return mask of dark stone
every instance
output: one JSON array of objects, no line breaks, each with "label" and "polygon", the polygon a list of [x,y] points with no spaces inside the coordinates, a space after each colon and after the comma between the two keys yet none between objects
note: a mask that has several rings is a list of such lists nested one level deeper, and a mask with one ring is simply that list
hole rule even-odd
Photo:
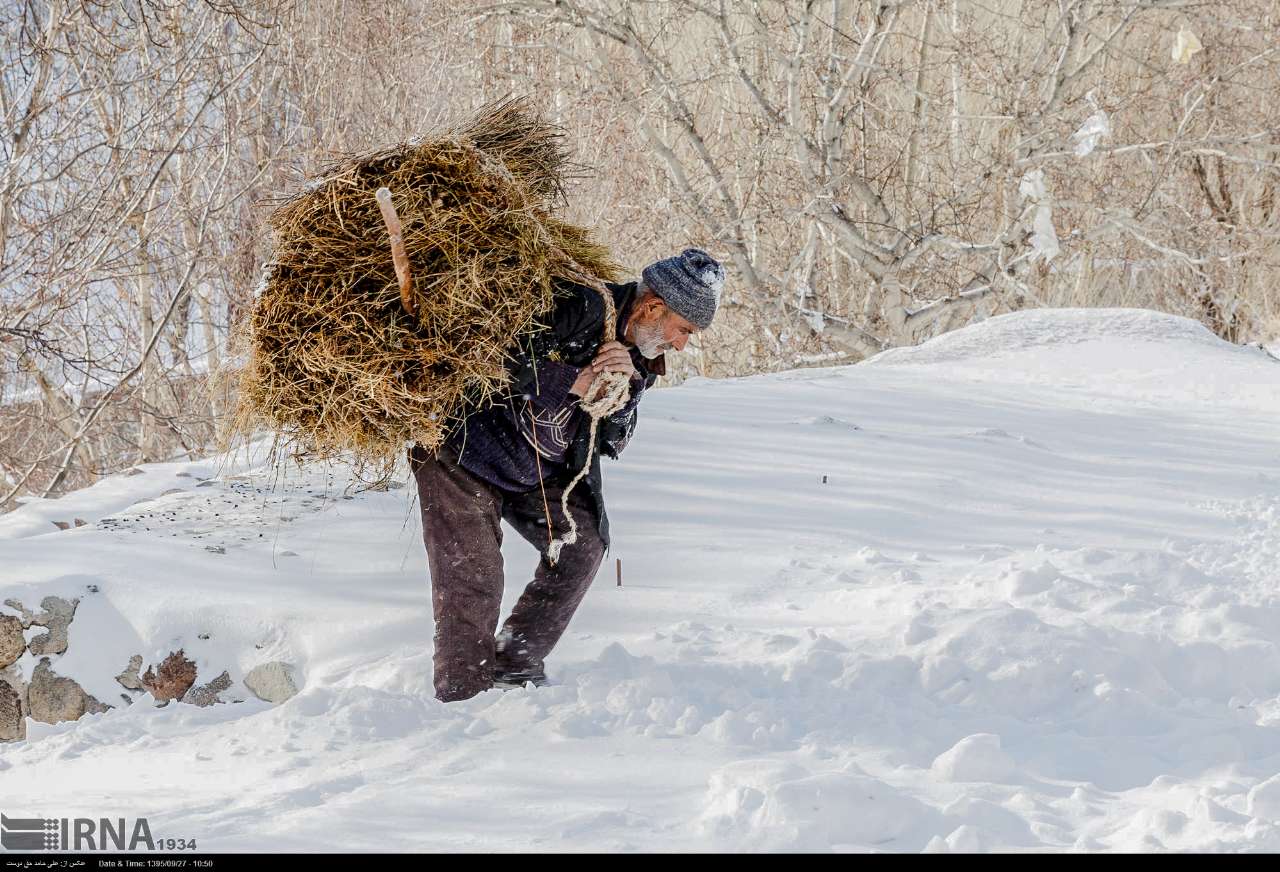
[{"label": "dark stone", "polygon": [[182,701],[201,707],[205,707],[223,702],[218,695],[221,691],[227,690],[232,683],[228,672],[224,670],[221,674],[207,684],[194,687],[183,697]]}]

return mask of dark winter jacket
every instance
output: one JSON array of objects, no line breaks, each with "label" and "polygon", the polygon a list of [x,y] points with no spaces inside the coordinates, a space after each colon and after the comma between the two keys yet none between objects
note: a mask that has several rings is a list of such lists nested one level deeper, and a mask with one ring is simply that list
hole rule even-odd
[{"label": "dark winter jacket", "polygon": [[[556,286],[556,306],[544,320],[543,328],[522,337],[506,363],[512,376],[509,394],[488,406],[474,408],[451,431],[445,443],[459,454],[459,464],[473,475],[504,490],[522,494],[538,486],[539,471],[546,480],[569,480],[582,468],[588,452],[589,418],[578,406],[579,398],[568,392],[584,366],[591,364],[601,344],[605,308],[597,290],[567,281]],[[617,459],[635,431],[639,398],[666,370],[663,356],[648,361],[633,347],[630,353],[637,372],[630,384],[630,399],[623,409],[599,421],[596,446],[589,472],[577,486],[590,489],[598,514],[600,535],[609,546],[608,522],[603,499],[600,454]],[[605,284],[614,296],[618,342],[634,302],[636,284]],[[538,418],[537,431],[541,457],[535,456],[528,419],[531,414]]]}]

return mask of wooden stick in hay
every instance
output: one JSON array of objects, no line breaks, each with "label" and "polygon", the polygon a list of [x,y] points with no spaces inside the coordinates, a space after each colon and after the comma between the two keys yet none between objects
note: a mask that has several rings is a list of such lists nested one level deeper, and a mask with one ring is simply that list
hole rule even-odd
[{"label": "wooden stick in hay", "polygon": [[386,187],[380,187],[375,194],[384,222],[389,232],[394,266],[398,281],[402,305],[408,315],[412,316],[416,315],[412,297],[412,281],[407,254],[403,239],[401,223],[392,201],[390,190]]},{"label": "wooden stick in hay", "polygon": [[[588,231],[557,217],[566,166],[560,133],[524,101],[507,101],[483,107],[474,117],[412,142],[345,157],[277,206],[270,215],[272,268],[244,325],[249,358],[240,378],[235,435],[244,436],[260,421],[280,432],[294,458],[313,460],[342,459],[385,476],[394,468],[407,441],[438,449],[449,429],[472,409],[504,401],[511,385],[505,357],[556,305],[555,279],[576,281],[578,269],[608,282],[620,279],[620,269]],[[403,225],[398,231],[409,261],[399,275],[387,257],[389,236],[397,230],[370,201],[385,186]],[[388,286],[402,282],[412,309]]]}]

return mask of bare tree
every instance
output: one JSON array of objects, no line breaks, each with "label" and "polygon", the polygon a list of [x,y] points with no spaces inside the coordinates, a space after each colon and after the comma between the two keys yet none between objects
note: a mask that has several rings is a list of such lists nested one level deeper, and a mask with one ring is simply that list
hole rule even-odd
[{"label": "bare tree", "polygon": [[[1168,233],[1171,217],[1190,209],[1193,187],[1177,168],[1198,151],[1266,175],[1275,173],[1275,155],[1259,149],[1268,121],[1229,109],[1235,131],[1198,137],[1213,108],[1205,95],[1274,78],[1275,18],[1253,2],[1230,4],[1234,18],[1187,0],[1060,0],[1056,3],[814,0],[683,0],[655,5],[596,0],[511,0],[486,6],[481,13],[557,34],[542,41],[600,85],[595,94],[625,112],[638,156],[664,169],[687,235],[725,252],[735,271],[742,310],[724,328],[765,339],[720,371],[752,371],[770,359],[788,366],[780,335],[803,349],[807,333],[853,356],[925,338],[998,310],[1063,301],[1068,290],[1088,304],[1110,304],[1099,263],[1155,258],[1167,269],[1190,267],[1198,259]],[[1206,67],[1207,52],[1187,66],[1170,58],[1170,46],[1181,28],[1214,40],[1231,58],[1219,72]],[[1150,287],[1142,302],[1178,309],[1167,288]],[[1181,88],[1182,115],[1160,118],[1159,108]],[[1207,307],[1200,314],[1225,336],[1237,336]],[[1139,170],[1151,160],[1164,167],[1157,178]],[[1082,287],[1078,273],[1092,268],[1092,279]],[[1254,106],[1270,105],[1255,86]]]},{"label": "bare tree", "polygon": [[413,137],[504,93],[532,94],[567,131],[583,170],[568,196],[573,220],[594,227],[631,269],[693,244],[723,256],[733,274],[720,317],[673,376],[734,374],[860,358],[889,346],[913,343],[990,315],[1028,306],[1148,306],[1196,318],[1232,342],[1279,334],[1280,19],[1273,0],[662,0],[495,0],[479,6],[454,0],[313,0],[19,0],[0,9],[0,415],[0,511],[22,496],[52,496],[134,463],[201,454],[219,443],[240,351],[227,342],[271,250],[264,219],[272,203],[337,154]]}]

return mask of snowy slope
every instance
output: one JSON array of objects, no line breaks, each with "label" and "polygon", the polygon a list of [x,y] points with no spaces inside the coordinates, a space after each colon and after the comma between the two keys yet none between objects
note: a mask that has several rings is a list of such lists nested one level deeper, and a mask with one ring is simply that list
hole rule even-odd
[{"label": "snowy slope", "polygon": [[[82,596],[64,668],[106,702],[130,652],[156,659],[181,646],[201,664],[201,680],[279,658],[299,665],[303,692],[278,708],[254,700],[208,708],[135,706],[57,726],[30,724],[28,741],[0,747],[0,786],[32,815],[148,815],[156,835],[197,838],[201,850],[1138,850],[1280,850],[1280,362],[1221,342],[1193,322],[1147,312],[1068,310],[1008,315],[862,364],[724,381],[697,380],[645,397],[638,432],[622,462],[605,464],[615,547],[549,667],[556,685],[442,705],[431,698],[431,625],[425,564],[412,488],[356,493],[341,468],[272,471],[258,459],[159,466],[0,517],[0,597]],[[508,609],[535,565],[534,550],[507,531]],[[60,532],[49,522],[76,517],[89,525]],[[614,585],[614,556],[623,559],[624,587]]]}]

